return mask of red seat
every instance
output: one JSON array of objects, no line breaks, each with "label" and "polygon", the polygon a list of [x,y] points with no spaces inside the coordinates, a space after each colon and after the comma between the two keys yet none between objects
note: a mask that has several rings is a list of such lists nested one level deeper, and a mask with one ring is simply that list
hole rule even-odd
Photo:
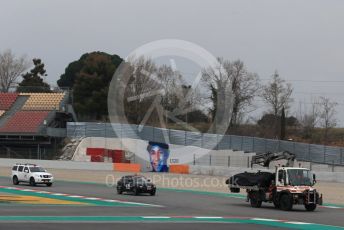
[{"label": "red seat", "polygon": [[8,110],[16,100],[18,95],[18,93],[0,93],[0,110]]},{"label": "red seat", "polygon": [[0,128],[0,132],[9,133],[34,133],[38,132],[38,129],[41,124],[43,124],[44,119],[48,116],[49,112],[50,111],[20,111],[16,113],[5,123],[5,125],[4,126]]}]

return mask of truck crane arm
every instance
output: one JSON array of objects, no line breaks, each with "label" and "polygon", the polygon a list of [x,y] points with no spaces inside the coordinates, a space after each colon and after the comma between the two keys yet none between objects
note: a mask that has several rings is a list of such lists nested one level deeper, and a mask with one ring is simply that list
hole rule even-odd
[{"label": "truck crane arm", "polygon": [[270,162],[284,159],[288,161],[286,166],[288,167],[292,167],[293,166],[296,155],[288,151],[284,151],[282,152],[278,152],[274,153],[270,152],[258,154],[252,157],[251,164],[251,169],[254,163],[262,166],[265,167],[269,167]]}]

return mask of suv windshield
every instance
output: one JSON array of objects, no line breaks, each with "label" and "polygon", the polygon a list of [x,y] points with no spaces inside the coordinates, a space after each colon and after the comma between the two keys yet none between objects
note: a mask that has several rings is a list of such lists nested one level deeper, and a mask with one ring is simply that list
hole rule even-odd
[{"label": "suv windshield", "polygon": [[46,172],[43,168],[39,167],[30,167],[30,171],[33,172]]},{"label": "suv windshield", "polygon": [[306,186],[311,186],[313,185],[312,181],[313,176],[311,172],[309,170],[301,169],[290,169],[292,170],[287,170],[288,174],[289,184],[295,186],[303,185]]}]

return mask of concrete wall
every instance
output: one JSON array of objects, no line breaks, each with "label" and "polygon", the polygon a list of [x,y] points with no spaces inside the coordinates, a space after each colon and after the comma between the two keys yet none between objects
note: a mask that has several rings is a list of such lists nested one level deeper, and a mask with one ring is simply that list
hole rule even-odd
[{"label": "concrete wall", "polygon": [[86,162],[62,161],[42,160],[15,159],[9,159],[1,158],[0,161],[0,167],[10,167],[15,164],[18,163],[23,163],[36,164],[45,168],[60,169],[69,169],[88,170],[113,170],[113,164],[111,163]]},{"label": "concrete wall", "polygon": [[[118,139],[120,138],[111,138],[93,137],[89,137],[83,139],[77,148],[74,156],[73,160],[78,161],[89,161],[89,156],[86,156],[86,149],[89,147],[98,148],[115,149],[119,149],[131,152],[143,159],[149,161],[149,156],[147,150],[148,141],[126,138]],[[177,159],[179,162],[188,163],[193,161],[194,155],[198,158],[208,153],[211,150],[203,149],[198,147],[192,146],[188,146],[170,145],[170,159]]]},{"label": "concrete wall", "polygon": [[[251,158],[256,153],[244,153],[243,151],[223,150],[210,150],[194,146],[190,146],[170,145],[170,162],[174,162],[177,164],[192,164],[204,166],[238,167],[243,168],[247,168],[250,166]],[[97,148],[116,149],[126,150],[135,154],[135,156],[132,161],[135,163],[141,163],[143,171],[150,171],[149,157],[146,149],[148,144],[148,141],[126,138],[121,139],[117,138],[89,137],[83,139],[76,149],[73,159],[75,161],[89,162],[91,157],[86,155],[86,149],[89,147]],[[325,164],[318,164],[307,162],[297,162],[296,160],[295,165],[301,164],[302,166],[318,172],[344,172],[344,166],[336,166]],[[281,165],[286,164],[286,161],[271,162],[270,168],[274,169],[276,165],[280,164]]]},{"label": "concrete wall", "polygon": [[[177,164],[188,164],[196,161],[196,164],[201,165],[207,165],[211,164],[221,166],[228,166],[228,160],[231,166],[242,167],[246,167],[248,162],[254,153],[245,153],[241,151],[225,150],[210,150],[194,146],[183,146],[170,144],[170,162],[174,162]],[[86,156],[86,149],[90,147],[93,148],[118,149],[124,150],[135,154],[135,163],[140,163],[149,162],[149,157],[147,150],[148,141],[126,138],[118,139],[120,138],[118,138],[87,137],[82,140],[76,149],[73,158],[74,161],[90,161],[90,156]]]}]

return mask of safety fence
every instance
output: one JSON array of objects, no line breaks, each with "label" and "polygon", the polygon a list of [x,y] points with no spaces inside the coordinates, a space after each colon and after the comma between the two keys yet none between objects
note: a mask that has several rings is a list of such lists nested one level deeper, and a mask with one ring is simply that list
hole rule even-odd
[{"label": "safety fence", "polygon": [[257,153],[283,151],[289,151],[296,154],[298,160],[336,165],[344,165],[344,149],[340,147],[336,147],[321,145],[310,144],[287,141],[260,138],[244,136],[214,134],[210,133],[201,133],[178,130],[158,128],[157,127],[134,125],[130,124],[81,122],[69,122],[67,125],[67,136],[71,138],[82,137],[96,137],[119,138],[128,138],[145,140],[178,145],[191,146],[196,146],[201,148],[219,150],[230,150]]}]

